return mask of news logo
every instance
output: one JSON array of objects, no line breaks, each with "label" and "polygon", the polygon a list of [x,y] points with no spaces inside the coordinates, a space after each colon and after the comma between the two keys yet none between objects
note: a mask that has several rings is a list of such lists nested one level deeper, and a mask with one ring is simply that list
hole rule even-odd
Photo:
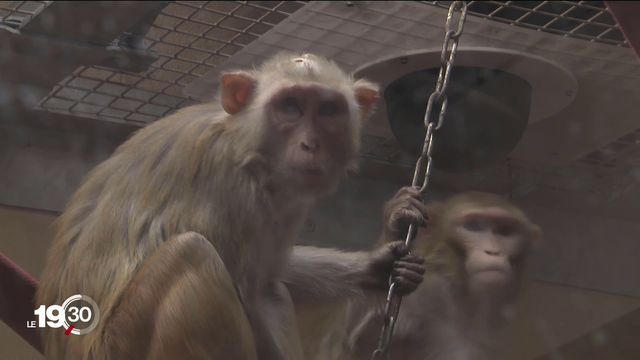
[{"label": "news logo", "polygon": [[[38,309],[34,310],[34,314],[38,317],[37,323],[37,327],[42,328],[47,326],[51,328],[57,328],[64,327],[66,335],[72,334],[77,335],[83,335],[88,333],[95,329],[100,319],[100,311],[95,301],[86,295],[77,294],[66,299],[62,305],[53,305],[49,306],[41,305]],[[78,301],[83,301],[91,306],[86,306],[78,307],[69,305]],[[36,322],[37,321],[27,321],[27,328],[36,328]],[[76,323],[72,326],[70,323]]]}]

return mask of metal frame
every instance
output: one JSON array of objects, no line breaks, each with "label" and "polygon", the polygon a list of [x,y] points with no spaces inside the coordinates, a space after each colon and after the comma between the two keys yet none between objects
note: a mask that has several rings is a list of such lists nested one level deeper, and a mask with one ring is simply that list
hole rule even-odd
[{"label": "metal frame", "polygon": [[[629,46],[624,37],[603,1],[471,1],[468,4],[469,14],[480,17],[513,25],[595,42],[625,47]],[[444,8],[448,8],[451,1],[419,1],[419,2]]]},{"label": "metal frame", "polygon": [[54,2],[52,1],[11,1],[6,5],[0,5],[0,24],[18,30],[46,8]]}]

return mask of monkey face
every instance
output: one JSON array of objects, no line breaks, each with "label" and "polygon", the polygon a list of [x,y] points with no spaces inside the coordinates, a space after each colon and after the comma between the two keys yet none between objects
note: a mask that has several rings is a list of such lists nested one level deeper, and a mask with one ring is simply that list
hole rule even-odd
[{"label": "monkey face", "polygon": [[518,281],[522,266],[521,261],[529,250],[531,244],[534,237],[538,236],[539,229],[510,211],[500,207],[486,207],[484,208],[473,208],[461,211],[455,218],[455,240],[458,246],[462,248],[466,256],[465,265],[472,289],[480,290],[500,288],[508,288]]},{"label": "monkey face", "polygon": [[275,92],[268,105],[270,128],[279,145],[275,155],[277,175],[292,189],[316,195],[332,191],[341,179],[348,164],[357,156],[357,149],[351,139],[359,134],[355,133],[353,123],[360,120],[358,114],[353,114],[345,94],[321,83],[315,82],[302,82],[291,86],[283,86]]},{"label": "monkey face", "polygon": [[332,61],[309,54],[294,54],[284,53],[276,56],[251,73],[239,72],[224,74],[221,79],[221,103],[225,112],[236,117],[235,122],[252,129],[248,133],[257,134],[261,157],[268,159],[271,171],[269,175],[273,186],[283,188],[294,196],[313,197],[329,193],[336,189],[345,172],[357,168],[357,162],[362,122],[373,111],[374,103],[378,98],[378,86],[363,79],[355,80],[346,74]]}]

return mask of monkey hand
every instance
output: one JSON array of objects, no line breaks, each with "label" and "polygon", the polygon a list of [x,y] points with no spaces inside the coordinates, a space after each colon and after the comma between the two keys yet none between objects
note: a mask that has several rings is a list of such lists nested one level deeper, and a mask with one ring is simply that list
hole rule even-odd
[{"label": "monkey hand", "polygon": [[412,187],[403,187],[395,194],[393,198],[384,205],[383,214],[384,223],[383,232],[386,242],[388,242],[405,239],[408,231],[409,225],[414,224],[422,227],[426,227],[426,222],[428,218],[426,205],[422,201],[421,196],[416,188]]},{"label": "monkey hand", "polygon": [[363,287],[384,290],[388,289],[389,283],[388,283],[390,275],[396,284],[397,293],[401,295],[405,295],[414,291],[423,280],[423,276],[425,272],[424,262],[424,258],[419,255],[409,253],[404,242],[399,241],[388,244],[373,252],[369,262],[366,268],[366,280]]}]

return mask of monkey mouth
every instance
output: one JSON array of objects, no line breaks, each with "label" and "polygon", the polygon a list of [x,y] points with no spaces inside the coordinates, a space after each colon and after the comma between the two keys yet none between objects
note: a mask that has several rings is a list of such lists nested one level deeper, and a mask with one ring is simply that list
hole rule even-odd
[{"label": "monkey mouth", "polygon": [[482,268],[474,270],[474,274],[493,274],[499,276],[507,276],[507,277],[511,276],[510,270],[509,272],[505,267],[496,265],[494,266],[489,266]]},{"label": "monkey mouth", "polygon": [[504,276],[508,276],[509,275],[505,270],[501,269],[485,269],[483,270],[477,271],[476,274],[492,274]]},{"label": "monkey mouth", "polygon": [[512,276],[509,272],[504,269],[492,268],[476,271],[474,274],[474,278],[475,278],[482,283],[493,284],[506,284],[511,282]]},{"label": "monkey mouth", "polygon": [[325,178],[325,171],[319,168],[301,168],[296,170],[297,173],[303,178],[305,182],[309,182],[314,183],[319,182],[317,181],[323,182]]},{"label": "monkey mouth", "polygon": [[297,166],[293,168],[294,171],[308,174],[313,175],[320,175],[324,173],[325,169],[321,166],[313,164],[307,164],[309,165]]}]

